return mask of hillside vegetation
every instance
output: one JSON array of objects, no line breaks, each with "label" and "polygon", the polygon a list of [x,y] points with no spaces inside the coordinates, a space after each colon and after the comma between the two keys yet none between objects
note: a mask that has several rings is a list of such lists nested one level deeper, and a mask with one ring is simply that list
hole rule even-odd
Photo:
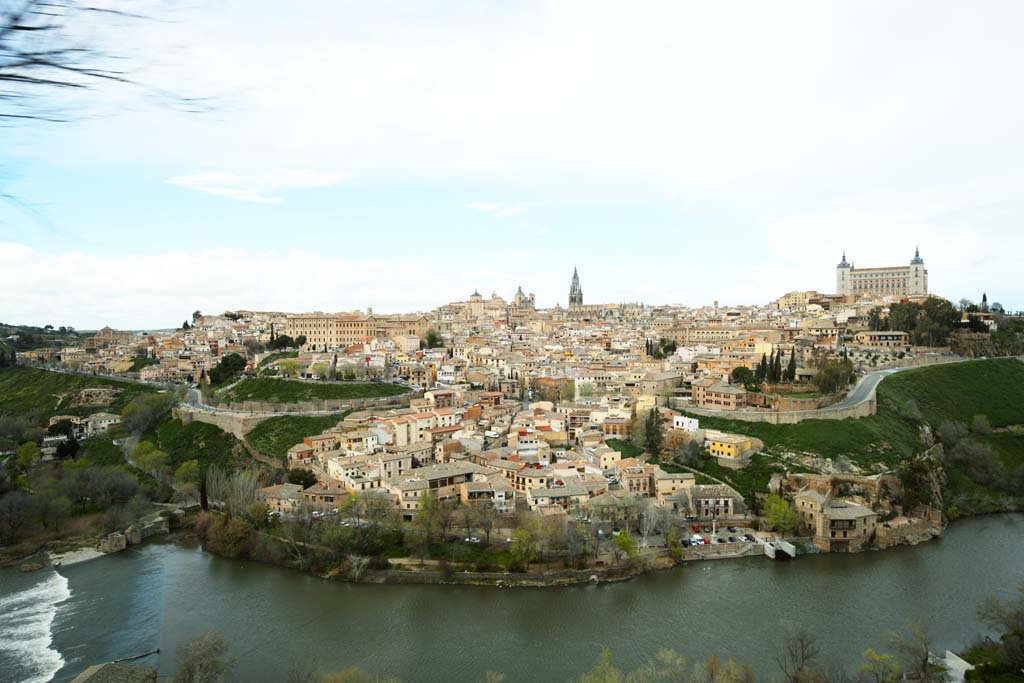
[{"label": "hillside vegetation", "polygon": [[843,420],[806,420],[798,424],[780,425],[713,418],[698,416],[702,427],[743,433],[760,438],[768,449],[818,453],[824,457],[848,456],[856,463],[866,465],[879,461],[893,466],[903,458],[921,450],[920,424],[926,423],[935,431],[946,421],[970,422],[974,415],[986,415],[993,428],[1024,423],[1024,364],[1014,359],[992,359],[926,367],[897,373],[885,379],[877,389],[878,410],[876,415],[864,418]]},{"label": "hillside vegetation", "polygon": [[[96,377],[60,373],[20,366],[0,369],[0,417],[27,417],[35,421],[44,421],[54,414],[65,414],[85,415],[99,411],[119,413],[136,395],[158,391],[154,387]],[[71,406],[81,389],[109,386],[119,391],[109,405]]]},{"label": "hillside vegetation", "polygon": [[[793,451],[814,453],[834,459],[844,455],[859,466],[869,468],[877,462],[894,469],[935,441],[941,442],[945,452],[944,466],[948,479],[944,496],[949,514],[986,512],[1020,508],[1024,497],[1024,432],[1016,427],[1024,424],[1024,362],[1003,358],[933,366],[900,372],[885,379],[877,389],[878,410],[875,416],[845,420],[809,420],[793,425],[777,425],[700,417],[701,426],[752,435],[764,441],[767,452]],[[983,416],[980,429],[972,426],[978,416]],[[731,478],[730,473],[709,472]]]},{"label": "hillside vegetation", "polygon": [[302,441],[304,437],[318,434],[335,425],[344,418],[348,412],[325,416],[278,416],[261,422],[246,435],[246,441],[260,453],[284,459],[286,457],[288,448]]},{"label": "hillside vegetation", "polygon": [[225,471],[230,471],[243,464],[244,447],[234,436],[213,425],[199,422],[182,423],[179,419],[170,419],[163,422],[150,434],[144,438],[151,441],[162,451],[167,453],[172,471],[186,461],[195,459],[202,465],[214,465]]},{"label": "hillside vegetation", "polygon": [[258,401],[272,403],[291,403],[322,400],[338,400],[397,396],[407,392],[406,388],[392,384],[368,382],[330,383],[303,382],[272,378],[247,378],[237,383],[221,397],[223,401],[230,402]]}]

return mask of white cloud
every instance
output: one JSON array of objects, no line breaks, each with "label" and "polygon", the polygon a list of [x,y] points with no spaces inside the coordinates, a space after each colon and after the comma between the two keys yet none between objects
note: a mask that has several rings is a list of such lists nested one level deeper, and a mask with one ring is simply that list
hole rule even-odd
[{"label": "white cloud", "polygon": [[467,208],[487,214],[495,218],[506,218],[520,215],[524,211],[525,206],[518,204],[506,204],[491,202],[474,202],[466,205]]},{"label": "white cloud", "polygon": [[212,195],[226,197],[242,201],[261,203],[278,203],[283,200],[279,197],[270,195],[292,189],[306,189],[332,186],[340,182],[340,176],[315,171],[303,170],[288,170],[244,175],[217,171],[199,171],[186,175],[167,178],[168,183],[193,189]]}]

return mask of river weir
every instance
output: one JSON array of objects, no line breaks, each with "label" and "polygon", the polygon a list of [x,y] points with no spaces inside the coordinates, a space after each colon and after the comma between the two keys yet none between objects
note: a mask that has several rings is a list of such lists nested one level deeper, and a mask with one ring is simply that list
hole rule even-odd
[{"label": "river weir", "polygon": [[761,680],[775,677],[774,657],[785,631],[803,627],[817,635],[824,659],[853,670],[866,647],[883,648],[886,634],[918,620],[930,628],[936,650],[959,650],[987,632],[974,609],[988,595],[1007,598],[1024,579],[1024,514],[1009,514],[958,521],[939,539],[919,546],[850,555],[809,555],[784,563],[757,557],[695,563],[620,583],[523,590],[468,586],[372,585],[330,582],[292,570],[217,557],[192,546],[161,542],[144,544],[105,558],[30,574],[0,572],[0,604],[28,610],[11,616],[7,609],[0,611],[0,630],[14,636],[0,652],[0,680],[68,681],[90,664],[160,650],[139,661],[172,673],[175,645],[211,627],[224,633],[237,664],[229,681],[285,680],[291,661],[311,662],[326,671],[357,665],[368,671],[418,682],[481,680],[486,670],[505,672],[508,681],[570,680],[591,666],[606,645],[620,665],[632,668],[661,648],[673,648],[692,662],[711,654],[749,662]]}]

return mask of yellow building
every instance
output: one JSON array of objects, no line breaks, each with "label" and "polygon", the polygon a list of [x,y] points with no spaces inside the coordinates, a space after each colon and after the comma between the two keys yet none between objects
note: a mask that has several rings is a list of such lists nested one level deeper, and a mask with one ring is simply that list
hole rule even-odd
[{"label": "yellow building", "polygon": [[750,438],[742,435],[729,434],[708,429],[705,433],[705,447],[711,455],[716,457],[739,458],[745,455],[752,447],[752,442]]}]

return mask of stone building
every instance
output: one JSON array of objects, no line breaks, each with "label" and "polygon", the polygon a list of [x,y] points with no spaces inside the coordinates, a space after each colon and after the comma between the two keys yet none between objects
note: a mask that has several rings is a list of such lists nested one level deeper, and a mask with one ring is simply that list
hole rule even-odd
[{"label": "stone building", "polygon": [[875,268],[857,268],[851,263],[847,262],[845,252],[841,262],[837,265],[836,278],[836,291],[838,295],[858,297],[893,297],[922,296],[928,294],[928,273],[917,248],[909,266],[899,266]]}]

